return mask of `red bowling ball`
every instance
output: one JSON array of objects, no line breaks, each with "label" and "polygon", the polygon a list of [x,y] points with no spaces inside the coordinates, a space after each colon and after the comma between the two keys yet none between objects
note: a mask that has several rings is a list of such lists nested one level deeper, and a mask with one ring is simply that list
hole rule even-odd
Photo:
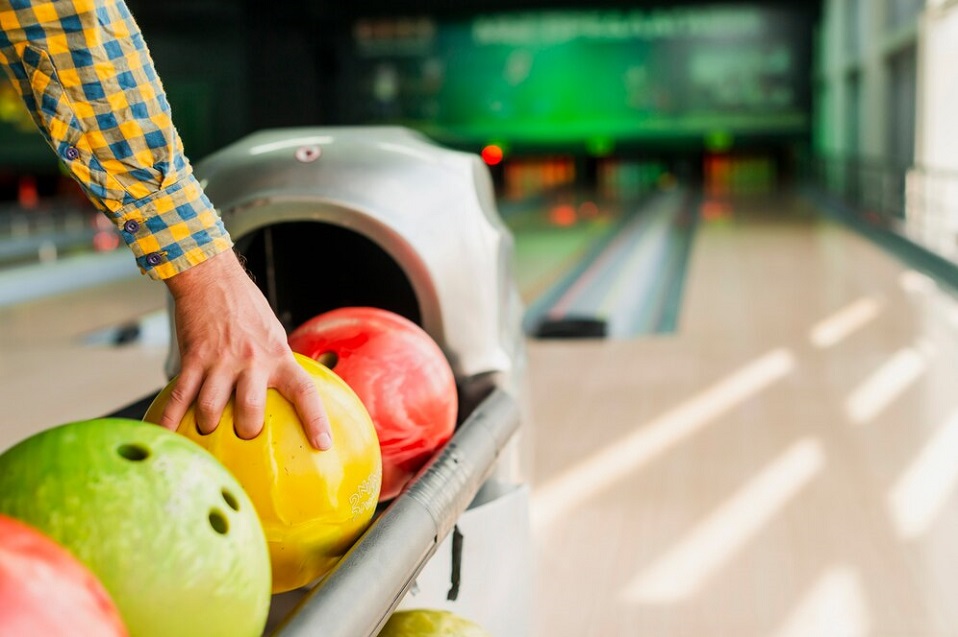
[{"label": "red bowling ball", "polygon": [[101,637],[125,637],[127,633],[118,611],[105,589],[89,570],[64,548],[34,528],[12,518],[0,514],[0,635],[59,637],[86,635]]},{"label": "red bowling ball", "polygon": [[427,333],[408,319],[386,310],[364,307],[350,307],[333,310],[312,318],[289,334],[289,344],[293,350],[327,365],[353,389],[367,408],[379,435],[383,464],[383,481],[380,499],[387,500],[397,496],[412,477],[453,434],[457,417],[458,401],[454,375],[442,351]]}]

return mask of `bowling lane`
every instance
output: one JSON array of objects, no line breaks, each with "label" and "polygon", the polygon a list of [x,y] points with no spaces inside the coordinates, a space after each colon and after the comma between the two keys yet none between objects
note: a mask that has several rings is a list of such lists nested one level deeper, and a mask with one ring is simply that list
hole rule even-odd
[{"label": "bowling lane", "polygon": [[697,218],[698,195],[686,188],[670,188],[640,197],[595,202],[586,192],[547,197],[537,214],[506,218],[516,237],[518,282],[523,298],[528,306],[523,326],[528,334],[567,330],[562,326],[584,320],[602,323],[604,333],[613,338],[627,338],[635,335],[674,331],[689,252]]},{"label": "bowling lane", "polygon": [[567,192],[551,197],[540,197],[519,202],[502,202],[499,207],[500,213],[516,238],[516,281],[524,303],[533,304],[561,284],[562,280],[588,260],[591,253],[612,240],[617,232],[629,220],[626,206],[622,202],[597,200],[588,193]]},{"label": "bowling lane", "polygon": [[952,600],[958,572],[958,392],[958,302],[953,294],[859,236],[823,219],[800,199],[703,200],[677,332],[671,335],[595,341],[530,341],[530,365],[536,424],[533,517],[537,553],[538,635],[772,636],[883,635],[954,636],[958,610]]}]

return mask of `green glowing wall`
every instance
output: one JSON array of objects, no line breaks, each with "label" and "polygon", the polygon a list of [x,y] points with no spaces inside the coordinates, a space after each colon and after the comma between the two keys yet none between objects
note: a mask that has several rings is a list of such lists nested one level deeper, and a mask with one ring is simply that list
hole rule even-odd
[{"label": "green glowing wall", "polygon": [[498,140],[510,144],[557,145],[582,144],[587,148],[609,149],[611,141],[728,139],[748,135],[805,134],[809,118],[808,26],[801,12],[743,6],[616,11],[608,10],[487,15],[461,21],[414,19],[365,20],[357,23],[345,59],[347,68],[342,107],[354,123],[398,123],[415,126],[439,138],[454,142],[475,143]]}]

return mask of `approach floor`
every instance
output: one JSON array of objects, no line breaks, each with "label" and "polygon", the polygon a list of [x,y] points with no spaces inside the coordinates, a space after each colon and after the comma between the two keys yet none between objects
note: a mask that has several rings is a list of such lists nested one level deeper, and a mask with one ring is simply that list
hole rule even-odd
[{"label": "approach floor", "polygon": [[536,340],[529,342],[536,427],[533,515],[538,564],[539,636],[769,637],[942,636],[957,634],[958,530],[958,301],[932,280],[844,228],[824,220],[802,201],[787,199],[702,201],[675,333],[590,341]]}]

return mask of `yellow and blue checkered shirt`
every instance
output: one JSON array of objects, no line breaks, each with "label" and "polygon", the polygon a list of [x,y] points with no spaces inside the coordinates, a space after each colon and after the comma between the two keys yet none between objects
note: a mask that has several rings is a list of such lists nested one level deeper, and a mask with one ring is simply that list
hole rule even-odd
[{"label": "yellow and blue checkered shirt", "polygon": [[42,134],[95,205],[111,218],[134,253],[141,270],[156,279],[166,279],[233,246],[219,216],[194,176],[172,121],[169,104],[140,31],[123,0],[0,0],[0,62],[21,94]]}]

